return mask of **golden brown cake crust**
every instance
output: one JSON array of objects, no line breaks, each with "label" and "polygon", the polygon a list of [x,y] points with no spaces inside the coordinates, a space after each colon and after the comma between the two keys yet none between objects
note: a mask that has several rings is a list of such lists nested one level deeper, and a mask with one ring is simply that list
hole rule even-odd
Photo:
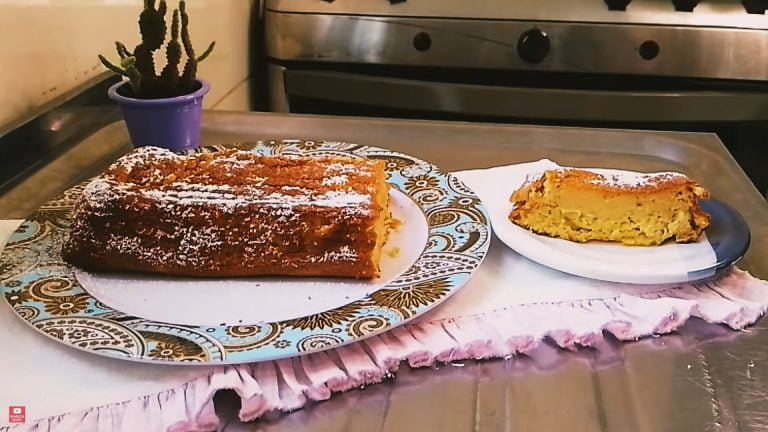
[{"label": "golden brown cake crust", "polygon": [[382,229],[389,214],[387,207],[388,190],[382,161],[333,156],[320,158],[263,156],[233,150],[184,156],[156,148],[141,148],[122,158],[86,187],[76,207],[70,236],[63,249],[64,259],[70,263],[93,271],[127,271],[209,277],[268,275],[307,275],[369,278],[379,275],[378,261],[386,232]]},{"label": "golden brown cake crust", "polygon": [[689,242],[697,240],[709,223],[709,217],[698,204],[699,198],[708,198],[709,193],[695,182],[682,174],[669,172],[644,174],[624,172],[611,175],[605,175],[578,169],[558,169],[547,171],[534,177],[513,193],[510,200],[514,205],[509,217],[512,222],[537,233],[579,242],[594,240],[615,241],[630,245],[657,245],[672,237],[678,242]]}]

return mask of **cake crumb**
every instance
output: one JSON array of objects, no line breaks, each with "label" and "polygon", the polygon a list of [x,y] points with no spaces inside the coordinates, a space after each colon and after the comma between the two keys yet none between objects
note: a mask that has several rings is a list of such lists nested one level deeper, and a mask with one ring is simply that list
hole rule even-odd
[{"label": "cake crumb", "polygon": [[395,218],[394,217],[390,217],[387,222],[388,228],[396,232],[399,232],[403,224],[403,221]]},{"label": "cake crumb", "polygon": [[390,257],[395,258],[400,255],[400,248],[398,247],[394,247],[386,252]]}]

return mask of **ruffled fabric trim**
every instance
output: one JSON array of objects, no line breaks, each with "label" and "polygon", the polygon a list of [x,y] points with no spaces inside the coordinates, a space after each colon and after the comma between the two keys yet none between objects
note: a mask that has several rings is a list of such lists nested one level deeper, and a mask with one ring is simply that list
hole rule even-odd
[{"label": "ruffled fabric trim", "polygon": [[359,342],[336,349],[278,361],[228,366],[176,388],[161,393],[41,420],[33,424],[0,429],[0,431],[152,431],[191,432],[215,430],[219,423],[213,407],[213,396],[218,390],[232,389],[241,397],[242,405],[239,416],[242,421],[252,421],[271,411],[291,411],[301,408],[309,401],[325,401],[334,393],[377,383],[395,373],[403,360],[413,367],[423,367],[442,362],[512,356],[532,352],[546,337],[562,348],[599,345],[606,331],[621,340],[633,340],[646,336],[674,331],[693,316],[711,323],[722,323],[737,331],[753,323],[768,310],[768,284],[736,268],[716,281],[658,289],[640,294],[621,294],[616,297],[552,303],[521,304],[482,314],[409,324]]}]

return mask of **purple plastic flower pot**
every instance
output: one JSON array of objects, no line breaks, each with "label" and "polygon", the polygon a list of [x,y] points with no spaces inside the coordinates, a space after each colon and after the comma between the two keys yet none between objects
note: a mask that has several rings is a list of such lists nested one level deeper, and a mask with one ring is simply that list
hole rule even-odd
[{"label": "purple plastic flower pot", "polygon": [[198,80],[200,87],[197,91],[189,94],[171,98],[157,99],[138,99],[124,96],[117,91],[128,83],[122,82],[111,86],[108,91],[109,97],[120,105],[134,147],[153,146],[161,147],[177,152],[182,152],[198,148],[200,143],[200,133],[203,96],[210,90],[210,86],[206,81]]}]

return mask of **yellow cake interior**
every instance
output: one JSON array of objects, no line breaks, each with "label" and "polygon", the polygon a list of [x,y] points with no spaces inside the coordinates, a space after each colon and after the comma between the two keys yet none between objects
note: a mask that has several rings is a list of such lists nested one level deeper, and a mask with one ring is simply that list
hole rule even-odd
[{"label": "yellow cake interior", "polygon": [[373,229],[375,233],[376,245],[372,253],[372,264],[376,267],[375,276],[379,277],[381,272],[380,269],[380,261],[383,248],[388,239],[391,214],[388,206],[389,202],[389,186],[386,182],[386,173],[382,170],[375,170],[375,191],[374,202],[381,210],[378,215],[377,219],[373,225]]},{"label": "yellow cake interior", "polygon": [[658,245],[671,238],[678,242],[696,241],[709,223],[709,216],[701,210],[697,200],[709,195],[706,191],[685,176],[668,173],[638,176],[629,181],[625,179],[611,179],[591,172],[573,169],[547,171],[538,179],[525,185],[514,193],[511,198],[514,207],[509,217],[511,221],[537,233],[579,242],[594,240],[614,241],[629,245]]}]

